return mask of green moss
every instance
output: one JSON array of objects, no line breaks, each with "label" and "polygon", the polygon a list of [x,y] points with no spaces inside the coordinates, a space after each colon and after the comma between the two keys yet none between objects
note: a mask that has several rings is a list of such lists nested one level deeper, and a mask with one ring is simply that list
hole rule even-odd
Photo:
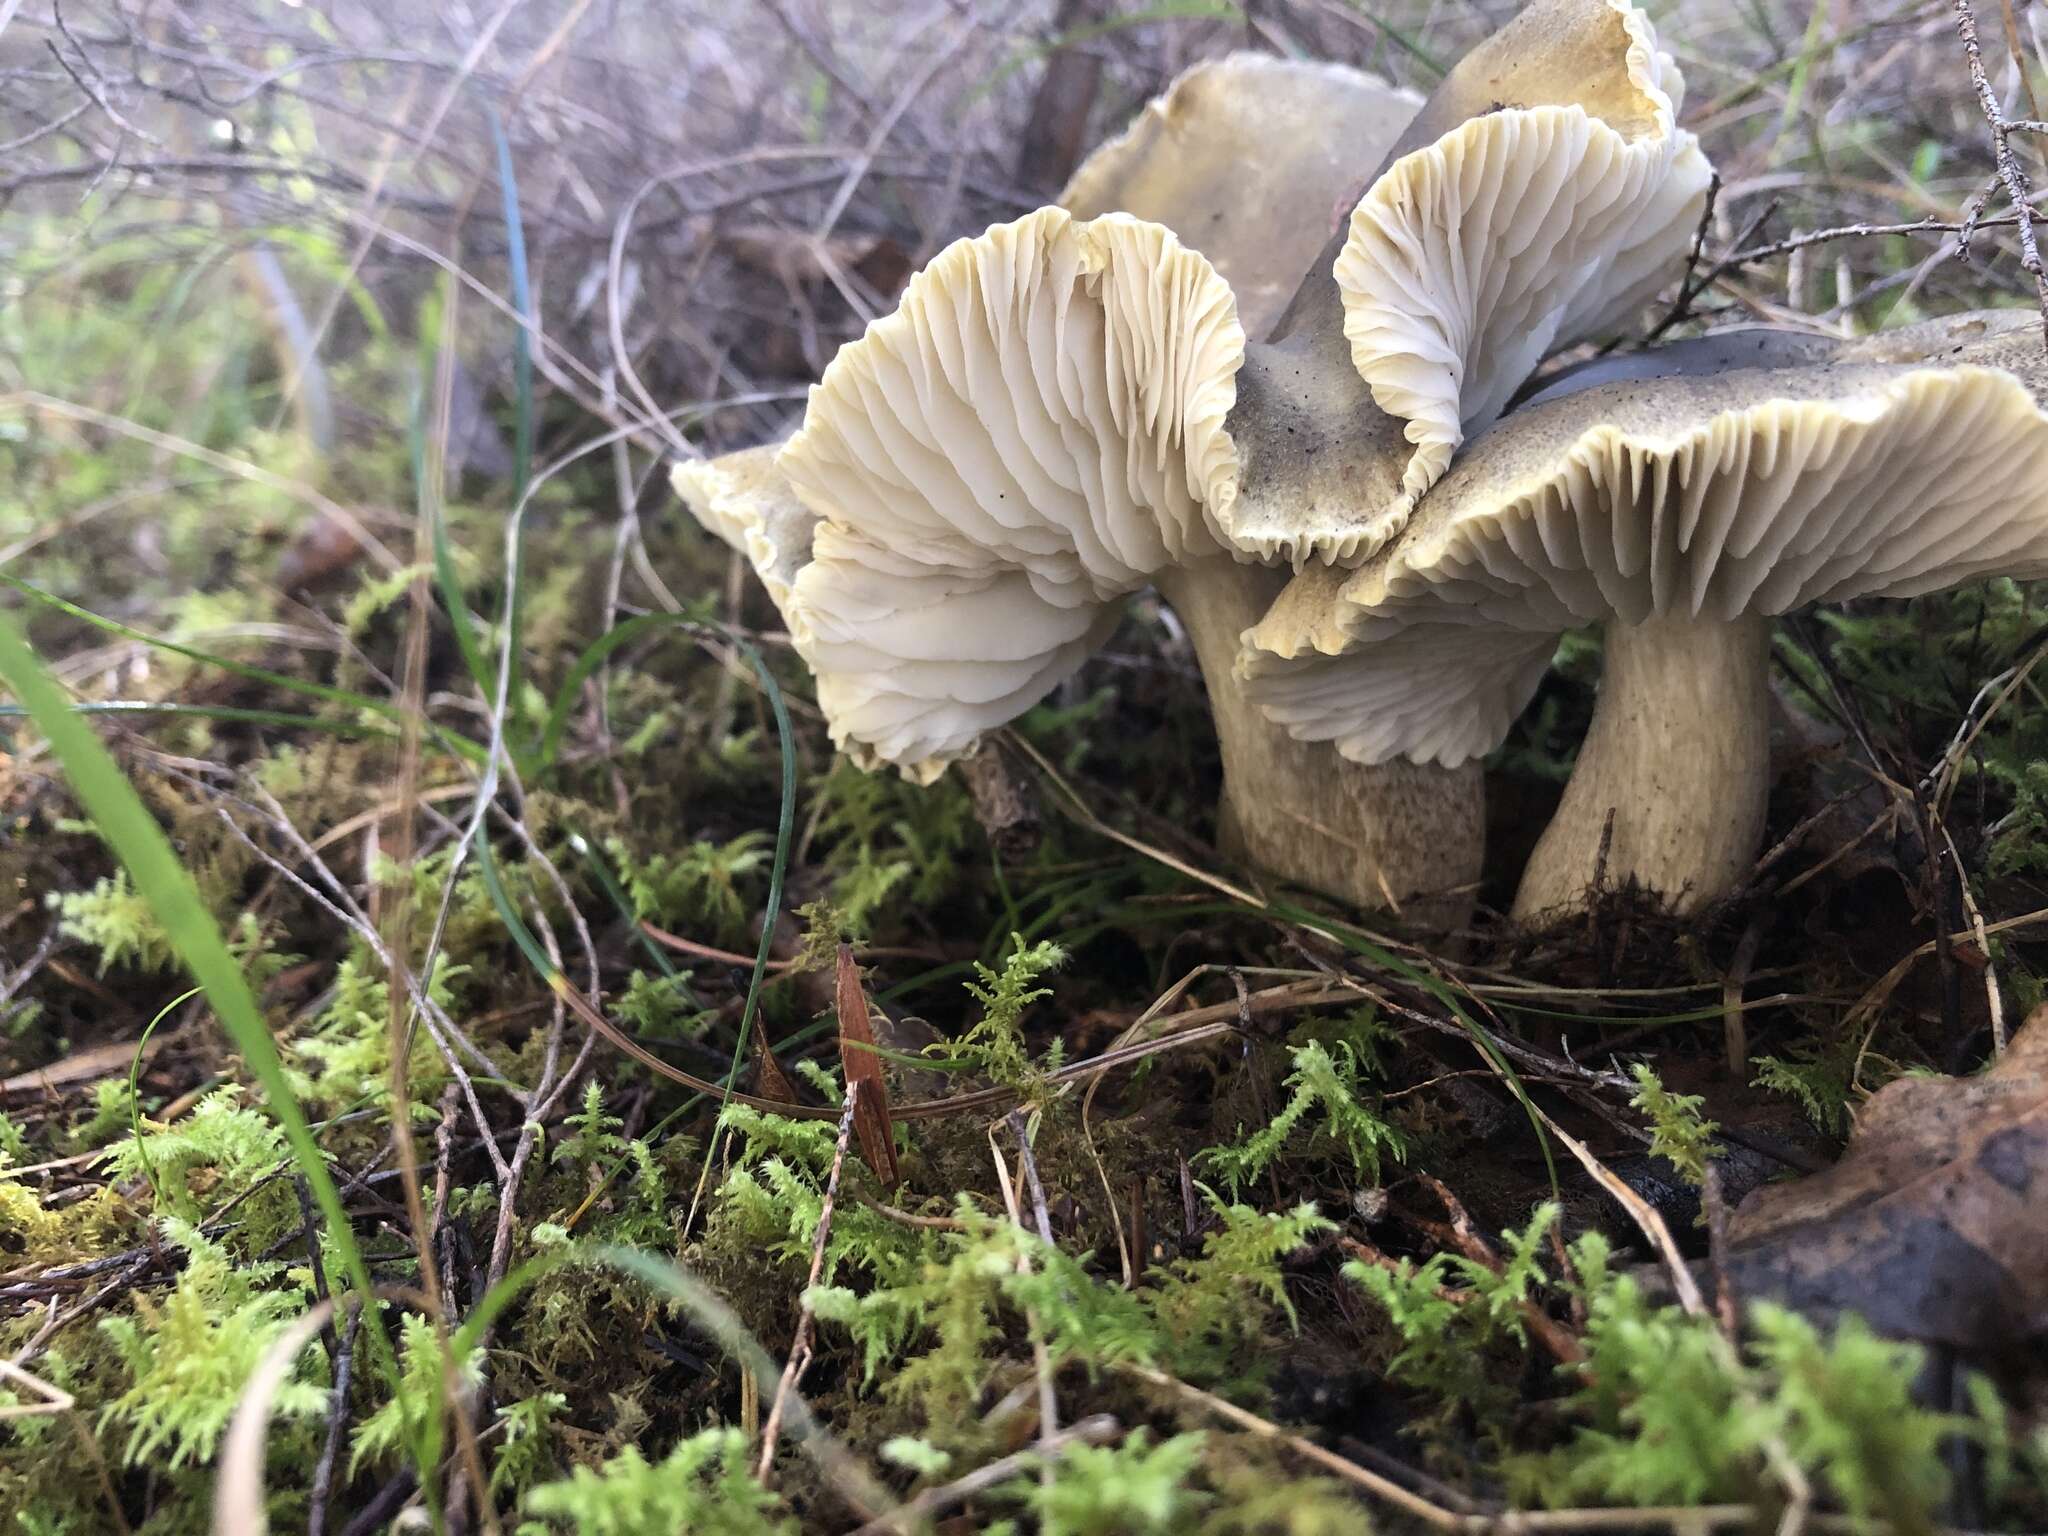
[{"label": "green moss", "polygon": [[1292,1070],[1282,1085],[1290,1093],[1286,1104],[1263,1125],[1251,1130],[1239,1125],[1237,1143],[1209,1148],[1200,1153],[1199,1162],[1237,1192],[1260,1179],[1286,1154],[1344,1160],[1352,1177],[1368,1185],[1378,1183],[1383,1158],[1401,1162],[1409,1153],[1406,1137],[1367,1103],[1373,1096],[1360,1079],[1374,1065],[1355,1039],[1337,1038],[1329,1045],[1314,1039],[1289,1049]]},{"label": "green moss", "polygon": [[[159,1303],[137,1291],[131,1312],[105,1319],[98,1326],[118,1351],[130,1379],[128,1387],[99,1411],[98,1426],[114,1433],[125,1463],[177,1470],[210,1462],[249,1377],[273,1342],[305,1308],[306,1296],[292,1287],[275,1284],[284,1271],[282,1265],[241,1263],[175,1216],[164,1221],[165,1237],[185,1252],[186,1264],[170,1294]],[[272,1397],[272,1414],[280,1422],[321,1413],[328,1395],[311,1375],[318,1352],[309,1351]]]},{"label": "green moss", "polygon": [[64,935],[96,949],[100,975],[122,964],[157,973],[169,969],[176,959],[167,933],[146,900],[132,888],[126,870],[117,870],[84,891],[54,894],[48,899]]},{"label": "green moss", "polygon": [[1012,1091],[1028,1106],[1043,1101],[1047,1075],[1058,1069],[1062,1056],[1062,1044],[1056,1039],[1040,1058],[1031,1057],[1020,1024],[1030,1004],[1053,995],[1052,989],[1033,985],[1066,963],[1066,953],[1052,942],[1026,943],[1021,935],[1012,935],[1012,947],[999,972],[976,961],[973,968],[979,980],[966,983],[966,990],[982,1010],[981,1016],[957,1039],[933,1044],[927,1051],[964,1063],[967,1068]]},{"label": "green moss", "polygon": [[187,1220],[198,1220],[200,1194],[218,1203],[248,1193],[255,1182],[288,1161],[282,1130],[264,1112],[243,1105],[243,1089],[231,1084],[205,1095],[189,1114],[167,1126],[147,1127],[140,1137],[131,1136],[113,1147],[109,1168],[117,1180],[146,1180],[168,1212]]},{"label": "green moss", "polygon": [[1705,1182],[1708,1159],[1721,1154],[1713,1138],[1721,1127],[1703,1115],[1704,1097],[1671,1093],[1646,1064],[1636,1063],[1629,1068],[1638,1088],[1629,1103],[1651,1122],[1651,1153],[1666,1160],[1686,1181],[1697,1186]]},{"label": "green moss", "polygon": [[542,1518],[529,1529],[537,1534],[559,1529],[585,1536],[671,1536],[678,1531],[704,1532],[708,1536],[794,1536],[796,1521],[780,1513],[780,1500],[753,1478],[750,1442],[737,1429],[713,1428],[685,1439],[660,1461],[652,1464],[633,1446],[595,1468],[577,1467],[567,1480],[535,1487],[526,1497],[525,1511]]}]

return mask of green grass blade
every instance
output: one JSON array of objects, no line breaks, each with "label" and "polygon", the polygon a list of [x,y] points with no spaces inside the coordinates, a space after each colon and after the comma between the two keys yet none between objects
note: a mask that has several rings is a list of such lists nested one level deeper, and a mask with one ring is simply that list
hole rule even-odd
[{"label": "green grass blade", "polygon": [[[328,1235],[353,1285],[366,1297],[373,1282],[324,1159],[286,1077],[283,1064],[246,978],[169,841],[109,753],[51,675],[34,656],[11,615],[0,610],[0,679],[32,716],[64,770],[71,789],[152,910],[260,1086],[327,1223]],[[370,1321],[385,1360],[393,1358],[380,1320],[373,1310]]]},{"label": "green grass blade", "polygon": [[[762,932],[726,1081],[728,1094],[737,1081],[769,963],[793,836],[796,790],[796,764],[793,728],[781,690],[757,649],[745,641],[734,642],[750,662],[768,698],[778,731],[781,760],[781,794],[774,854],[763,912]],[[477,843],[479,866],[489,894],[506,929],[529,963],[552,986],[561,983],[559,972],[513,906],[498,877],[487,840],[479,836]]]},{"label": "green grass blade", "polygon": [[1360,0],[1342,0],[1346,8],[1407,54],[1419,65],[1438,80],[1449,73],[1449,64],[1406,31],[1391,24],[1377,13],[1383,7]]},{"label": "green grass blade", "polygon": [[1015,72],[1034,61],[1068,47],[1080,45],[1138,25],[1175,20],[1214,20],[1242,27],[1246,18],[1245,11],[1228,0],[1164,0],[1157,4],[1072,28],[1041,41],[1021,46],[970,93],[966,104],[971,105],[989,95]]},{"label": "green grass blade", "polygon": [[[402,725],[405,717],[402,708],[374,697],[305,680],[224,657],[154,635],[96,613],[2,571],[0,582],[27,598],[99,630],[242,677],[304,696],[371,713],[396,725]],[[425,732],[438,746],[478,763],[484,756],[482,747],[428,722]],[[69,707],[74,711],[120,713],[120,709],[72,703]],[[309,726],[315,722],[289,717],[278,722]],[[176,706],[180,712],[194,710],[197,706]]]},{"label": "green grass blade", "polygon": [[160,1208],[164,1203],[163,1191],[153,1162],[146,1148],[140,1104],[140,1077],[148,1042],[156,1030],[177,1008],[200,992],[201,988],[195,987],[187,990],[164,1005],[143,1030],[131,1058],[128,1081],[130,1119],[136,1150],[156,1205]]},{"label": "green grass blade", "polygon": [[620,917],[625,922],[664,980],[673,985],[689,1007],[700,1012],[705,1011],[686,975],[671,962],[665,949],[651,938],[634,912],[630,900],[601,854],[580,832],[571,832],[568,837],[569,845],[583,860]]},{"label": "green grass blade", "polygon": [[488,837],[479,835],[475,843],[475,854],[480,874],[499,917],[519,950],[533,968],[551,987],[562,984],[565,980],[543,947],[518,913],[502,883]]},{"label": "green grass blade", "polygon": [[[156,716],[205,719],[219,722],[269,725],[288,729],[317,731],[335,734],[396,738],[399,733],[394,727],[363,722],[341,721],[289,712],[229,706],[194,705],[146,700],[80,701],[69,706],[74,713],[85,716]],[[0,720],[27,718],[27,710],[19,705],[0,705]]]},{"label": "green grass blade", "polygon": [[491,111],[490,118],[500,180],[513,308],[527,323],[514,328],[515,433],[514,456],[514,500],[523,500],[530,484],[534,437],[533,376],[531,345],[533,312],[518,184],[508,141],[497,113]]},{"label": "green grass blade", "polygon": [[[421,333],[420,390],[412,415],[409,434],[416,501],[431,538],[435,579],[467,672],[487,701],[495,696],[495,669],[488,664],[462,589],[446,527],[445,509],[440,486],[430,481],[426,451],[426,421],[430,388],[439,371],[438,348],[433,331],[423,324]],[[444,275],[442,301],[445,306],[447,281]]]},{"label": "green grass blade", "polygon": [[1441,980],[1372,941],[1290,903],[1275,900],[1270,909],[1270,915],[1308,927],[1331,938],[1347,950],[1368,959],[1428,992],[1446,1007],[1469,1034],[1478,1050],[1520,1103],[1535,1132],[1554,1198],[1563,1199],[1551,1145],[1542,1117],[1512,1065],[1488,1030],[1466,1011],[1450,987]]},{"label": "green grass blade", "polygon": [[796,764],[793,729],[783,695],[758,650],[745,641],[735,641],[752,666],[767,695],[778,734],[781,765],[781,793],[775,847],[763,913],[762,930],[755,963],[737,1032],[734,1056],[727,1079],[728,1093],[736,1081],[754,1020],[780,914],[782,893],[792,844],[796,793]]},{"label": "green grass blade", "polygon": [[[515,427],[513,501],[517,518],[524,509],[530,487],[535,429],[531,341],[534,319],[518,186],[509,143],[496,111],[489,113],[501,189],[512,305],[523,322],[514,328]],[[521,694],[518,686],[523,624],[522,599],[515,545],[507,575],[508,587],[506,606],[510,638],[506,650],[506,665],[509,674],[506,695],[516,711]]]},{"label": "green grass blade", "polygon": [[556,760],[569,715],[583,686],[614,652],[650,630],[677,625],[694,628],[699,622],[687,616],[662,613],[636,616],[615,626],[585,648],[558,689],[542,734],[538,755],[542,767],[550,766]]},{"label": "green grass blade", "polygon": [[[586,1258],[638,1279],[649,1288],[680,1303],[703,1331],[752,1376],[763,1393],[772,1393],[782,1371],[725,1300],[680,1265],[659,1255],[614,1245],[586,1252]],[[812,1414],[802,1393],[790,1393],[785,1402],[790,1430],[842,1496],[871,1514],[893,1510],[896,1501]]]}]

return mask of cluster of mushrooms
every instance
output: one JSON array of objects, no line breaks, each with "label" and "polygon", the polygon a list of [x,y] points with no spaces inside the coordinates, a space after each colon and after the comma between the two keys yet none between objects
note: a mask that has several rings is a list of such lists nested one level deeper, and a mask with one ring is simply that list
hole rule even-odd
[{"label": "cluster of mushrooms", "polygon": [[1756,327],[1592,361],[1525,388],[1546,356],[1628,326],[1684,266],[1713,178],[1695,138],[1677,125],[1683,80],[1631,0],[1539,0],[1462,60],[1426,101],[1352,69],[1244,54],[1196,67],[1082,166],[1059,203],[950,245],[910,282],[898,308],[836,354],[787,441],[676,468],[675,486],[700,522],[746,553],[785,619],[840,751],[926,783],[1076,671],[1109,634],[1127,595],[1153,586],[1186,627],[1207,685],[1225,769],[1220,822],[1226,849],[1268,873],[1371,908],[1469,897],[1482,860],[1481,758],[1503,740],[1569,629],[1603,623],[1605,668],[1593,721],[1560,807],[1525,869],[1513,915],[1534,923],[1582,908],[1597,884],[1634,884],[1686,912],[1725,896],[1750,869],[1765,827],[1771,619],[1812,602],[1920,594],[1986,575],[2048,576],[2048,368],[2035,321],[2015,311],[1971,314],[1856,341]]}]

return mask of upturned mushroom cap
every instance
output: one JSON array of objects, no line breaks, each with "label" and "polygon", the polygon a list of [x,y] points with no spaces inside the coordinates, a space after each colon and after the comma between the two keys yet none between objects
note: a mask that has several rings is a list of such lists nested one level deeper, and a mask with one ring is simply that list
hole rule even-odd
[{"label": "upturned mushroom cap", "polygon": [[1629,319],[1674,273],[1698,224],[1712,172],[1692,135],[1675,126],[1684,85],[1644,15],[1626,0],[1541,0],[1459,62],[1405,134],[1394,158],[1358,203],[1334,269],[1353,363],[1381,409],[1404,422],[1412,451],[1397,492],[1361,543],[1367,549],[1397,530],[1417,498],[1442,476],[1463,437],[1486,426],[1544,355]]},{"label": "upturned mushroom cap", "polygon": [[816,515],[802,504],[774,463],[782,444],[772,442],[711,459],[680,462],[671,470],[671,485],[697,522],[747,557],[779,611],[787,615],[789,593],[798,571],[810,559]]},{"label": "upturned mushroom cap", "polygon": [[1913,596],[1990,574],[2048,576],[2048,416],[2035,401],[2048,379],[2035,324],[2022,316],[1969,316],[1842,348],[1827,360],[1789,367],[1682,372],[1719,354],[1680,344],[1660,354],[1668,374],[1599,384],[1514,412],[1472,443],[1420,506],[1402,539],[1357,571],[1304,571],[1246,637],[1238,667],[1267,713],[1302,739],[1335,741],[1343,755],[1371,763],[1399,757],[1453,764],[1489,752],[1529,700],[1560,633],[1596,619],[1635,624],[1665,616],[1727,621],[1864,595]]},{"label": "upturned mushroom cap", "polygon": [[1393,537],[1467,432],[1491,417],[1546,353],[1627,318],[1676,270],[1696,228],[1712,172],[1691,136],[1674,126],[1683,86],[1641,15],[1627,0],[1539,0],[1459,63],[1408,126],[1376,177],[1365,183],[1348,226],[1333,237],[1263,341],[1249,350],[1230,427],[1242,460],[1238,495],[1223,518],[1233,542],[1275,562],[1356,565]]},{"label": "upturned mushroom cap", "polygon": [[1084,222],[1048,208],[949,247],[912,281],[899,308],[838,354],[810,395],[804,423],[775,460],[792,493],[821,520],[784,610],[800,649],[819,675],[821,703],[840,748],[927,778],[1070,674],[1112,620],[1103,605],[1145,584],[1160,566],[1217,550],[1214,515],[1234,491],[1236,455],[1224,425],[1244,344],[1229,286],[1166,228],[1117,214]]},{"label": "upturned mushroom cap", "polygon": [[1075,672],[1102,643],[1119,618],[1115,605],[1088,600],[1065,605],[1045,601],[1024,571],[993,568],[965,570],[895,555],[852,532],[822,522],[815,533],[814,558],[799,572],[787,612],[798,651],[814,671],[818,701],[836,745],[865,769],[894,764],[913,782],[930,783],[988,729],[1014,719]]},{"label": "upturned mushroom cap", "polygon": [[[1236,295],[1240,327],[1255,336],[1277,315],[1330,235],[1343,195],[1355,187],[1358,165],[1378,163],[1422,105],[1423,97],[1348,66],[1242,52],[1192,65],[1151,101],[1124,132],[1091,152],[1063,191],[1059,205],[1080,221],[1125,211],[1168,229],[1205,258]],[[699,523],[747,556],[779,610],[784,610],[796,574],[809,560],[818,514],[805,505],[776,464],[780,442],[674,466],[670,483]]]},{"label": "upturned mushroom cap", "polygon": [[1078,169],[1059,202],[1083,220],[1122,210],[1164,225],[1206,258],[1236,294],[1240,324],[1251,339],[1265,334],[1328,241],[1348,192],[1355,196],[1360,168],[1379,164],[1423,104],[1422,96],[1345,65],[1287,60],[1248,51],[1194,64],[1149,104],[1123,134],[1099,147]]},{"label": "upturned mushroom cap", "polygon": [[[1422,920],[1460,923],[1481,861],[1480,778],[1406,763],[1369,769],[1285,736],[1249,705],[1231,670],[1238,639],[1286,578],[1249,561],[1266,550],[1230,539],[1239,463],[1227,421],[1244,356],[1243,327],[1216,263],[1270,312],[1347,202],[1353,168],[1378,157],[1414,101],[1350,70],[1240,58],[1191,73],[1140,126],[1082,168],[1064,211],[1048,210],[952,248],[912,285],[900,311],[841,354],[812,395],[804,429],[761,478],[756,463],[704,465],[677,475],[694,511],[762,559],[838,746],[858,761],[926,780],[1071,673],[1114,625],[1121,594],[1155,581],[1186,625],[1207,686],[1224,770],[1218,841],[1263,871],[1367,906],[1394,905]],[[1328,328],[1352,394],[1377,416],[1335,323]],[[1214,261],[1195,255],[1170,229],[1198,230]],[[766,533],[768,500],[795,513]],[[1150,221],[1102,215],[1110,203]]]},{"label": "upturned mushroom cap", "polygon": [[1060,209],[1045,209],[950,246],[912,280],[899,308],[839,352],[809,396],[804,423],[777,460],[798,496],[824,518],[926,564],[1021,567],[1046,594],[1076,587],[1100,599],[1132,590],[1162,563],[1214,542],[1210,513],[1232,493],[1236,459],[1224,425],[1244,344],[1231,292],[1205,260],[1162,227],[1120,215],[1079,222]]}]

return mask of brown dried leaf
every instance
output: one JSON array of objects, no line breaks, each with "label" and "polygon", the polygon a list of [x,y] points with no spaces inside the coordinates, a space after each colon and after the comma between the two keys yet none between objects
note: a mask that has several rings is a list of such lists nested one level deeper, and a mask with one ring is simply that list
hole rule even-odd
[{"label": "brown dried leaf", "polygon": [[899,1177],[893,1142],[893,1129],[882,1061],[873,1048],[876,1042],[870,1021],[868,1004],[851,948],[843,942],[838,947],[835,991],[842,1063],[849,1094],[859,1085],[854,1111],[855,1127],[863,1157],[886,1186],[894,1186]]},{"label": "brown dried leaf", "polygon": [[800,1103],[799,1096],[773,1054],[762,1019],[757,1012],[754,1021],[754,1032],[757,1049],[756,1088],[760,1097],[790,1104]]},{"label": "brown dried leaf", "polygon": [[281,554],[273,578],[275,585],[286,592],[327,587],[352,571],[367,558],[367,552],[351,531],[326,516],[312,521]]},{"label": "brown dried leaf", "polygon": [[2048,1192],[2048,1005],[2036,1010],[1999,1063],[1981,1077],[1900,1079],[1876,1093],[1862,1113],[1844,1158],[1824,1174],[1756,1190],[1738,1207],[1729,1229],[1728,1275],[1741,1300],[1771,1298],[1822,1316],[1853,1309],[1885,1334],[1972,1349],[1992,1347],[2048,1331],[2048,1224],[2040,1216],[2040,1197]]},{"label": "brown dried leaf", "polygon": [[[0,1081],[0,1099],[20,1093],[44,1092],[118,1074],[124,1075],[130,1070],[138,1050],[136,1043],[120,1041],[81,1050],[59,1060]],[[150,1036],[139,1048],[146,1062],[173,1036],[165,1033]]]},{"label": "brown dried leaf", "polygon": [[787,288],[820,288],[830,282],[831,270],[854,272],[866,279],[871,271],[886,278],[900,265],[901,247],[886,235],[842,234],[819,240],[801,231],[767,222],[734,226],[722,233],[723,243],[740,265],[759,275],[775,278]]}]

